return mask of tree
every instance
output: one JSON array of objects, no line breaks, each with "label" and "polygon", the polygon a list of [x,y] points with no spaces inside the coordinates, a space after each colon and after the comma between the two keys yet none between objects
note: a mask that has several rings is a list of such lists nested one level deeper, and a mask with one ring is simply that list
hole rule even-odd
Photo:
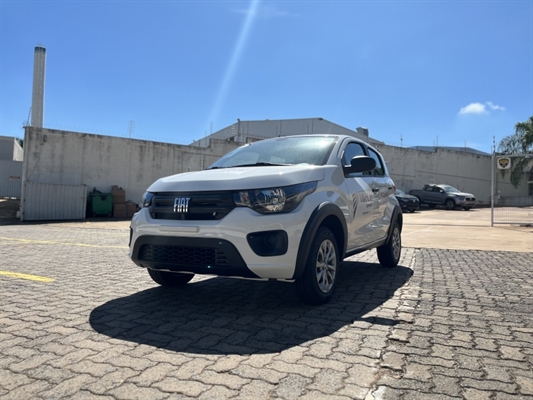
[{"label": "tree", "polygon": [[[512,155],[525,154],[533,152],[533,116],[524,122],[520,122],[515,125],[515,133],[502,139],[498,146],[499,154],[506,155]],[[511,168],[510,182],[517,188],[520,184],[524,169],[530,161],[530,159],[526,157],[517,157]],[[505,174],[505,170],[501,170],[503,177]]]}]

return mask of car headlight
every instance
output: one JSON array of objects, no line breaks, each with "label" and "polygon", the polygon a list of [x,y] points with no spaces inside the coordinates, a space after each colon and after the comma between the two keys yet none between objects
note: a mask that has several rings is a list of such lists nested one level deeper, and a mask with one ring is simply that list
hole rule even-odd
[{"label": "car headlight", "polygon": [[248,207],[262,214],[282,213],[289,212],[295,209],[305,197],[315,191],[317,186],[317,182],[310,182],[283,187],[279,187],[262,189],[256,189],[234,192],[233,197],[235,205],[239,207]]},{"label": "car headlight", "polygon": [[154,199],[155,194],[150,192],[145,192],[142,200],[141,207],[149,207],[151,204],[153,197]]}]

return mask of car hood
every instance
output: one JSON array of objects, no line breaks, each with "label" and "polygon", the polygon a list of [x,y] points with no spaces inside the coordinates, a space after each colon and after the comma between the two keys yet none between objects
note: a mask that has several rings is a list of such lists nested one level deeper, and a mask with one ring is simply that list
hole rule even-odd
[{"label": "car hood", "polygon": [[306,182],[323,180],[325,175],[325,166],[296,165],[294,166],[260,166],[227,168],[198,171],[183,173],[162,178],[153,183],[147,190],[151,192],[170,192],[234,190],[256,189],[285,186]]}]

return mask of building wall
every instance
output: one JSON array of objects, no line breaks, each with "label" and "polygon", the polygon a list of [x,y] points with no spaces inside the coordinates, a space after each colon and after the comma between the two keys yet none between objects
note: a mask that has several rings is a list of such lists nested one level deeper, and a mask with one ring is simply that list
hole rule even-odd
[{"label": "building wall", "polygon": [[23,188],[23,196],[21,200],[21,221],[50,220],[80,220],[85,219],[87,202],[87,187],[84,185],[72,185],[45,183],[26,181]]},{"label": "building wall", "polygon": [[[126,192],[126,199],[138,203],[147,187],[161,177],[183,172],[203,169],[228,152],[242,144],[229,140],[211,139],[209,147],[188,146],[73,132],[27,127],[24,144],[24,153],[23,181],[69,185],[86,185],[89,192],[94,188],[105,193],[111,192],[111,185],[121,186]],[[473,194],[483,204],[490,204],[491,182],[491,156],[441,149],[431,152],[377,144],[377,148],[382,152],[397,187],[405,191],[421,188],[425,183],[446,183]],[[509,174],[504,178],[496,173],[495,192],[500,192],[500,196],[527,196],[527,184],[515,189],[509,182]]]},{"label": "building wall", "polygon": [[69,185],[86,185],[89,192],[94,188],[105,193],[110,193],[112,184],[121,187],[126,191],[126,199],[139,203],[146,188],[159,178],[178,173],[203,169],[215,161],[221,156],[238,146],[232,142],[213,140],[210,147],[204,148],[97,135],[30,127],[25,127],[23,181]]},{"label": "building wall", "polygon": [[21,161],[3,160],[0,159],[0,198],[5,197],[11,197],[20,199],[21,193],[22,172],[22,168],[23,164]]}]

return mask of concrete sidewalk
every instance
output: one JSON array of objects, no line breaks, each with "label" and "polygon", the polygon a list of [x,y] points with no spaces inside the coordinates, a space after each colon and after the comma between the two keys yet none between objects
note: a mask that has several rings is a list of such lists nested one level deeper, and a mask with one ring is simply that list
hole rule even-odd
[{"label": "concrete sidewalk", "polygon": [[467,211],[461,210],[450,211],[437,209],[431,210],[426,209],[413,213],[404,213],[404,226],[402,236],[403,246],[413,248],[426,248],[468,250],[480,250],[526,252],[533,252],[533,226],[505,225],[505,224],[491,226],[491,208],[480,208]]}]

